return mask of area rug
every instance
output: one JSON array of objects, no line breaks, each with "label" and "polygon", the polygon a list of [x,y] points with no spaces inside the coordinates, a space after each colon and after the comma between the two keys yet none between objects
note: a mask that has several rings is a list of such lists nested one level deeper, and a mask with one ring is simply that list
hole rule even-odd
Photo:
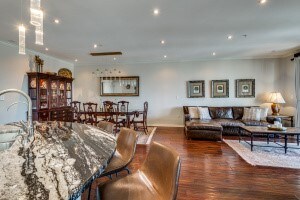
[{"label": "area rug", "polygon": [[[138,135],[139,135],[138,139],[137,144],[150,144],[154,134],[155,134],[157,127],[148,127],[148,131],[146,135],[144,131],[137,131]],[[118,137],[118,132],[117,135]]]},{"label": "area rug", "polygon": [[140,135],[139,136],[137,144],[150,144],[154,134],[155,134],[157,127],[148,127],[148,131],[146,135],[144,131],[138,131],[136,132]]},{"label": "area rug", "polygon": [[[235,151],[248,163],[254,166],[263,166],[276,167],[287,168],[300,169],[300,149],[288,149],[287,154],[284,153],[284,149],[283,148],[261,147],[254,146],[254,148],[252,152],[251,153],[250,145],[243,141],[239,142],[238,140],[225,140],[224,138],[224,142],[227,144]],[[258,145],[267,145],[266,142],[254,142]],[[288,144],[288,146],[296,146],[296,144]],[[268,144],[272,146],[272,143]]]}]

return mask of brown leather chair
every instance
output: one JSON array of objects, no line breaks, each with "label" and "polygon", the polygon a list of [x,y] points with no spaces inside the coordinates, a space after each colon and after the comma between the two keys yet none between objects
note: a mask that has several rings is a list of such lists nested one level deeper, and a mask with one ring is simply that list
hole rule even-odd
[{"label": "brown leather chair", "polygon": [[102,130],[112,134],[114,134],[114,124],[110,122],[104,121],[100,121],[97,123],[97,127]]},{"label": "brown leather chair", "polygon": [[99,186],[97,196],[102,200],[148,200],[175,200],[177,195],[178,184],[180,172],[180,158],[177,152],[170,148],[155,142],[152,144],[147,157],[144,163],[140,169],[136,172],[123,178],[115,180],[109,182]]},{"label": "brown leather chair", "polygon": [[128,174],[130,171],[127,167],[130,163],[132,160],[134,156],[137,142],[138,138],[138,134],[133,130],[126,128],[121,128],[119,135],[117,139],[117,143],[116,150],[110,162],[103,173],[101,174],[102,178],[104,176],[108,176],[112,174],[116,174],[117,176],[117,173],[123,170],[127,170]]}]

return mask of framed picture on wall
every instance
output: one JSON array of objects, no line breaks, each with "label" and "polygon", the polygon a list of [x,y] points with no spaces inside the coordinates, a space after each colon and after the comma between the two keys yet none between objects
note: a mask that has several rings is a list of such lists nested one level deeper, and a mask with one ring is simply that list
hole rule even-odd
[{"label": "framed picture on wall", "polygon": [[188,98],[201,98],[205,97],[205,82],[204,80],[200,80],[198,81],[188,81],[187,84],[187,90]]},{"label": "framed picture on wall", "polygon": [[236,97],[239,98],[255,98],[255,79],[237,79],[236,82]]},{"label": "framed picture on wall", "polygon": [[212,98],[228,98],[229,96],[229,80],[213,80],[211,81],[212,93]]}]

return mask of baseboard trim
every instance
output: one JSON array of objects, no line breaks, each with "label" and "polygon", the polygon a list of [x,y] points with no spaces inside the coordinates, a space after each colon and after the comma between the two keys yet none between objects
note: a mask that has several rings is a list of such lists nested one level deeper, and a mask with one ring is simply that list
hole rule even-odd
[{"label": "baseboard trim", "polygon": [[149,126],[162,127],[176,127],[181,128],[185,126],[181,125],[169,124],[149,124]]}]

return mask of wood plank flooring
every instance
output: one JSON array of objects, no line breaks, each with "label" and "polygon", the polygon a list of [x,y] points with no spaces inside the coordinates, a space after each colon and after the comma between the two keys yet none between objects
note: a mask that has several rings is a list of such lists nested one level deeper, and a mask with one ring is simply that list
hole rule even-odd
[{"label": "wood plank flooring", "polygon": [[[289,200],[291,199],[300,200],[300,170],[274,168],[266,167],[254,167],[246,163],[239,155],[223,142],[215,142],[191,140],[186,140],[184,136],[183,128],[169,128],[159,127],[153,138],[153,140],[176,149],[180,154],[182,162],[177,200],[198,199],[241,199],[245,200],[252,199]],[[138,145],[135,157],[129,168],[134,172],[141,166],[147,153],[149,147],[145,145]],[[95,181],[93,185],[91,199],[95,199],[94,195],[95,191],[96,185],[107,180],[106,178],[102,178]],[[87,192],[85,192],[82,199],[86,199],[85,197]],[[127,173],[123,173],[119,176],[125,176]]]}]

